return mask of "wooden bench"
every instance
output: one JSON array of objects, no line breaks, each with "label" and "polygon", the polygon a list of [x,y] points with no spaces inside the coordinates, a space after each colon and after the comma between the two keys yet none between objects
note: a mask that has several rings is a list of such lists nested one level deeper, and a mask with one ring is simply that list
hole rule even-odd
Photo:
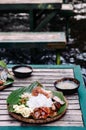
[{"label": "wooden bench", "polygon": [[[54,17],[56,13],[60,13],[61,15],[64,14],[62,15],[67,15],[67,11],[72,13],[73,13],[73,8],[71,4],[62,4],[63,0],[45,0],[47,1],[41,0],[31,0],[33,1],[29,0],[2,0],[4,1],[0,1],[0,12],[13,12],[11,11],[19,12],[17,11],[22,12],[22,11],[25,12],[32,10],[30,11],[33,12],[33,10],[37,9],[42,10],[42,9],[53,10],[53,11],[52,11],[53,13],[49,15],[49,16],[51,15],[52,16],[47,19],[43,21],[37,26],[39,27],[36,27],[34,31],[39,31],[50,19]],[[63,48],[66,42],[65,32],[64,34],[64,32],[52,33],[48,34],[50,33],[38,33],[39,32],[33,33],[28,32],[30,33],[21,32],[23,33],[12,33],[14,32],[5,33],[1,32],[0,35],[0,47],[5,47],[6,44],[11,43],[19,43],[21,42],[20,46],[23,42],[24,44],[24,45],[28,43],[35,43],[33,42],[37,43],[41,42],[44,43],[45,42],[49,43],[49,42],[53,43],[52,46],[54,46],[54,44],[56,48],[61,47],[61,49],[63,44]],[[30,29],[34,27],[31,27],[35,25],[32,25],[33,23],[33,15],[30,15],[31,24]],[[31,37],[33,39],[30,39],[30,35]],[[55,12],[53,12],[54,10],[57,11]],[[34,36],[35,34],[35,38],[34,40]],[[44,41],[43,39],[44,36]],[[39,40],[38,38],[39,36]],[[54,36],[54,40],[53,38]],[[56,44],[57,42],[57,46]],[[37,37],[36,35],[37,34]],[[2,44],[3,43],[5,44]]]},{"label": "wooden bench", "polygon": [[[7,12],[5,13],[12,12],[28,12],[29,14],[30,23],[29,21],[30,29],[31,32],[24,33],[26,32],[19,33],[13,32],[4,32],[6,33],[1,32],[0,35],[0,47],[28,47],[26,46],[33,47],[49,47],[57,49],[61,49],[65,47],[66,43],[67,35],[68,35],[67,30],[69,29],[66,29],[66,37],[64,32],[52,32],[48,33],[43,32],[39,33],[44,26],[53,18],[54,18],[54,16],[58,14],[64,17],[67,17],[67,21],[68,21],[68,17],[72,16],[74,14],[72,5],[68,4],[62,4],[63,2],[63,0],[45,0],[47,1],[41,0],[4,0],[0,1],[0,13]],[[37,17],[36,16],[35,10],[37,10],[41,11],[40,14],[47,10],[49,13],[44,20],[41,21],[39,25],[36,25],[35,22]],[[68,28],[68,24],[65,25],[67,25],[66,28]],[[32,33],[32,32],[36,32],[37,33]],[[58,61],[57,62],[58,64]]]},{"label": "wooden bench", "polygon": [[60,49],[65,47],[66,43],[66,37],[64,32],[1,32],[0,35],[0,47],[5,47],[9,48],[10,47],[27,47],[28,45],[29,49],[31,47],[37,47],[35,48],[44,47],[48,47]]},{"label": "wooden bench", "polygon": [[[63,17],[67,17],[67,20],[70,15],[69,14],[73,15],[74,11],[73,13],[73,8],[71,4],[63,4],[63,0],[45,0],[47,1],[41,0],[3,0],[1,1],[0,2],[0,13],[6,12],[4,13],[11,12],[28,12],[29,14],[30,23],[29,21],[30,31],[32,31],[39,32],[56,14],[60,14],[62,16],[63,14]],[[43,13],[43,11],[48,10],[49,12],[49,14],[41,21],[39,25],[36,25],[36,22],[35,22],[37,18],[36,15],[35,10],[41,10],[41,13]],[[50,12],[51,10],[51,14]],[[3,35],[5,35],[4,33]]]}]

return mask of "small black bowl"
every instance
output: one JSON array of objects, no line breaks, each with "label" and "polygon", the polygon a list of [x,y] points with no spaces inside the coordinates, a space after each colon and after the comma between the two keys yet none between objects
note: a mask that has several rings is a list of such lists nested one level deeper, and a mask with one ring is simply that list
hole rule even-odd
[{"label": "small black bowl", "polygon": [[[79,87],[80,83],[77,79],[73,78],[63,78],[61,79],[60,79],[56,81],[55,81],[54,85],[57,90],[63,92],[63,94],[67,95],[72,94],[76,92],[77,92],[77,91]],[[61,85],[62,85],[62,86],[61,87]],[[75,86],[74,87],[74,85],[75,85]]]},{"label": "small black bowl", "polygon": [[32,67],[31,66],[21,65],[17,65],[13,67],[12,66],[12,71],[16,77],[23,78],[29,77],[33,71]]}]

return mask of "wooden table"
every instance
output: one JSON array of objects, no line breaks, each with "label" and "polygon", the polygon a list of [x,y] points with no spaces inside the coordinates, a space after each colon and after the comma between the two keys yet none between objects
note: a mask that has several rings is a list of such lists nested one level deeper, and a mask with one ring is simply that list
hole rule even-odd
[{"label": "wooden table", "polygon": [[[19,79],[15,77],[15,81],[12,87],[7,88],[2,91],[0,91],[0,130],[8,130],[15,129],[15,128],[19,130],[21,129],[22,130],[27,129],[32,130],[34,129],[38,130],[38,128],[42,129],[44,130],[46,126],[49,130],[58,130],[56,129],[63,130],[86,130],[86,89],[84,85],[82,77],[80,68],[79,66],[67,65],[59,65],[61,66],[55,65],[32,65],[33,69],[33,73],[32,73],[31,77],[30,77],[23,79]],[[18,121],[9,115],[7,109],[6,100],[8,96],[11,92],[13,90],[15,90],[24,86],[28,86],[30,84],[34,81],[38,81],[47,88],[54,90],[55,90],[53,83],[58,79],[62,78],[65,77],[72,77],[78,79],[80,82],[80,87],[78,90],[78,92],[72,95],[66,95],[66,97],[68,101],[68,108],[66,113],[63,117],[58,120],[51,123],[44,124],[35,126],[34,125],[21,122]],[[13,66],[9,66],[9,70],[11,71],[11,67]],[[17,127],[14,127],[15,126]],[[23,127],[24,126],[26,127]],[[50,127],[51,126],[53,127]]]}]

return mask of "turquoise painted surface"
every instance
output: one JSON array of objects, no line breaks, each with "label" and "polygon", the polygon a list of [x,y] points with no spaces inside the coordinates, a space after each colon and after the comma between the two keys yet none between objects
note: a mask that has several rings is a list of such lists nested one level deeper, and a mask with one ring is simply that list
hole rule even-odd
[{"label": "turquoise painted surface", "polygon": [[86,128],[78,127],[53,127],[49,126],[51,127],[47,126],[42,126],[44,127],[40,126],[34,126],[26,127],[28,126],[23,126],[19,127],[21,126],[13,127],[8,127],[10,126],[6,127],[0,127],[0,130],[39,130],[39,129],[43,130],[47,129],[48,130],[86,130]]}]

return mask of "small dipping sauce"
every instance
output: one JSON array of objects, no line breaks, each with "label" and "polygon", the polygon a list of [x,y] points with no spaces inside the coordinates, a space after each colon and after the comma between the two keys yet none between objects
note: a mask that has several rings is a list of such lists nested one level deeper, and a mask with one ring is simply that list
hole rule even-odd
[{"label": "small dipping sauce", "polygon": [[62,81],[64,82],[60,82],[55,86],[58,87],[60,89],[75,89],[78,85],[76,83],[68,81]]},{"label": "small dipping sauce", "polygon": [[25,73],[33,71],[30,69],[32,68],[25,67],[19,67],[15,69],[16,72]]},{"label": "small dipping sauce", "polygon": [[21,65],[17,65],[19,66],[14,66],[12,69],[13,72],[16,77],[23,78],[30,76],[33,70],[31,66]]},{"label": "small dipping sauce", "polygon": [[60,91],[61,91],[65,94],[72,94],[76,92],[80,84],[80,83],[77,79],[73,78],[62,78],[62,79],[55,81],[54,85],[57,90]]}]

